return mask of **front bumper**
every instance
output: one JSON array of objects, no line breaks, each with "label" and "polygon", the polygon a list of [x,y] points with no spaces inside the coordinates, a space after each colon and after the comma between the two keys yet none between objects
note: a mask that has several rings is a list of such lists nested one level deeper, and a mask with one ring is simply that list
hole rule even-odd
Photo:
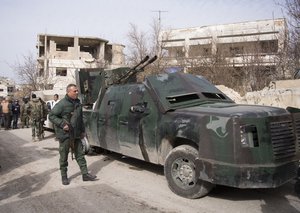
[{"label": "front bumper", "polygon": [[299,162],[295,160],[291,162],[278,164],[258,165],[242,165],[226,164],[218,162],[209,161],[201,159],[196,159],[196,175],[201,179],[218,185],[222,185],[234,187],[239,188],[275,188],[280,186],[284,184],[297,177],[297,171],[299,166]]}]

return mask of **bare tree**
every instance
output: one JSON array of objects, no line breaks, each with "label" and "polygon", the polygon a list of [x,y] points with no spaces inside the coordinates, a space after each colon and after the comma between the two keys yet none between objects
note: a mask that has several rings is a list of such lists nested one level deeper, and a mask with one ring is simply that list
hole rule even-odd
[{"label": "bare tree", "polygon": [[22,89],[25,91],[35,91],[40,90],[51,89],[51,85],[55,84],[56,83],[55,78],[55,73],[50,73],[43,74],[44,69],[39,69],[39,65],[37,60],[33,53],[28,53],[28,55],[23,55],[22,57],[22,61],[19,60],[14,63],[16,64],[10,65],[14,71],[17,75],[20,81],[25,85],[27,87]]},{"label": "bare tree", "polygon": [[29,55],[23,55],[23,58],[22,63],[19,59],[14,65],[10,65],[17,75],[19,79],[22,83],[27,85],[32,88],[30,89],[32,90],[37,90],[38,86],[38,82],[37,79],[39,74],[38,72],[37,61],[35,57],[34,57],[32,53],[27,54]]},{"label": "bare tree", "polygon": [[300,40],[299,42],[300,36],[300,1],[298,0],[286,0],[286,6],[288,13],[289,17],[290,31],[290,35],[291,39],[290,44],[290,48],[291,54],[293,59],[290,64],[294,64],[293,71],[300,68]]},{"label": "bare tree", "polygon": [[128,59],[129,64],[136,64],[140,62],[145,56],[149,54],[148,39],[147,35],[145,32],[141,31],[139,31],[137,26],[131,23],[130,25],[130,29],[127,35],[128,36],[129,44],[128,46],[129,52],[127,56],[127,61]]},{"label": "bare tree", "polygon": [[290,70],[292,75],[296,69],[299,70],[300,66],[300,14],[300,1],[298,0],[285,0],[284,4],[279,1],[279,3],[278,4],[283,7],[283,8],[286,12],[288,17],[287,17],[289,28],[289,35],[288,50],[288,54],[289,62],[287,63],[289,67],[288,66],[289,72]]},{"label": "bare tree", "polygon": [[[150,26],[150,33],[143,32],[138,30],[137,26],[133,24],[130,25],[130,29],[128,33],[129,46],[129,52],[127,56],[127,61],[128,59],[130,65],[134,65],[138,63],[147,55],[151,56],[149,57],[157,56],[157,60],[152,64],[146,67],[144,72],[138,74],[138,79],[143,79],[146,75],[161,73],[168,65],[168,61],[163,59],[167,56],[163,50],[165,43],[161,42],[162,37],[161,33],[162,29],[161,23],[157,20],[153,19],[152,23]],[[167,37],[167,31],[163,31],[165,32],[165,37]]]}]

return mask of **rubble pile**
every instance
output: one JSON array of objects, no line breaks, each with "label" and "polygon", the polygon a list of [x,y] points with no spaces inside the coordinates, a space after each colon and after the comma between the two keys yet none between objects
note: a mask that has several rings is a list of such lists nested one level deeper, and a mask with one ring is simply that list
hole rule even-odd
[{"label": "rubble pile", "polygon": [[287,80],[275,81],[270,83],[269,87],[264,88],[263,90],[251,92],[246,93],[246,95],[242,97],[235,91],[222,85],[217,87],[229,97],[237,103],[242,104],[247,104],[262,105],[278,107],[285,108],[289,106],[292,107],[300,108],[300,79],[296,80]]},{"label": "rubble pile", "polygon": [[216,87],[224,93],[230,98],[237,103],[241,104],[246,103],[247,103],[245,99],[237,92],[234,90],[223,85],[217,85]]}]

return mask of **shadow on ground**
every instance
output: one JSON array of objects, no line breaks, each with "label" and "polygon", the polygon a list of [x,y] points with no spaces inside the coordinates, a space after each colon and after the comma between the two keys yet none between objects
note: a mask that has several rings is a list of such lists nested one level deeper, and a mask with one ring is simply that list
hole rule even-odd
[{"label": "shadow on ground", "polygon": [[25,198],[31,196],[32,192],[38,191],[50,180],[51,176],[51,174],[57,171],[59,169],[52,169],[38,174],[32,174],[24,175],[20,177],[7,182],[1,185],[0,188],[1,193],[0,196],[0,201],[11,197],[17,194],[19,198]]},{"label": "shadow on ground", "polygon": [[[297,195],[294,190],[294,186],[295,182],[292,181],[282,186],[277,188],[263,189],[241,189],[223,186],[218,186],[212,190],[208,196],[223,199],[231,200],[236,201],[240,201],[259,200],[261,204],[261,212],[266,213],[283,212],[287,212],[291,213],[296,212],[300,212],[300,200],[297,197]],[[299,208],[294,207],[287,198],[288,196],[292,196],[296,198],[293,201],[299,206]]]},{"label": "shadow on ground", "polygon": [[40,159],[49,159],[59,154],[50,149],[46,151],[41,149],[33,144],[32,145],[27,141],[15,135],[9,131],[2,131],[0,139],[0,163],[1,167],[0,171],[0,175],[6,173],[10,172],[10,171],[29,163],[33,162]]}]

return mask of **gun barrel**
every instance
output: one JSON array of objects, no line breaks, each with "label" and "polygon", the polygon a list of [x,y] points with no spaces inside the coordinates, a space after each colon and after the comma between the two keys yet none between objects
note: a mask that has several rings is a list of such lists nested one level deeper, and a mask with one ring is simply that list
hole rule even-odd
[{"label": "gun barrel", "polygon": [[148,61],[148,65],[149,64],[153,62],[157,59],[157,56],[156,55]]},{"label": "gun barrel", "polygon": [[141,67],[140,70],[144,69],[146,66],[154,62],[157,58],[156,54],[155,56],[151,58],[148,62]]},{"label": "gun barrel", "polygon": [[131,70],[135,70],[137,67],[146,62],[149,58],[148,54],[144,59],[132,68]]},{"label": "gun barrel", "polygon": [[[149,56],[147,56],[138,64],[132,68],[118,79],[119,80],[114,81],[113,84],[125,83],[130,77],[134,75],[138,72],[143,71],[144,68],[151,63],[153,63],[157,58],[156,54],[154,57],[152,57],[149,61]],[[143,65],[142,67],[138,67],[141,65]]]}]

